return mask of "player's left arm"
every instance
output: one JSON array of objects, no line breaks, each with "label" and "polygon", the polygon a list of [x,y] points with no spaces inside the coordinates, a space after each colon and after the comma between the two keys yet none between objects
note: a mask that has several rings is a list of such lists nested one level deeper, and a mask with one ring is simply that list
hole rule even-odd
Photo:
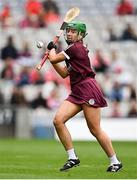
[{"label": "player's left arm", "polygon": [[48,58],[52,64],[55,64],[61,62],[65,60],[65,56],[62,52],[58,53],[57,54],[55,48],[54,48],[50,50]]}]

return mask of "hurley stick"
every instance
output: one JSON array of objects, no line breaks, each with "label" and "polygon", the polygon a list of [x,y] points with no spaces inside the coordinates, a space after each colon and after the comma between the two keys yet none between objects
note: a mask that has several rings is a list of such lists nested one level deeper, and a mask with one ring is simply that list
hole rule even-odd
[{"label": "hurley stick", "polygon": [[[63,32],[64,29],[66,28],[67,24],[68,23],[72,21],[75,17],[79,15],[80,9],[77,7],[73,7],[75,8],[70,9],[66,14],[62,24],[59,31],[59,34],[54,37],[53,42],[56,44],[58,41]],[[40,70],[48,57],[49,51],[50,50],[46,50],[45,54],[43,58],[40,62],[36,67],[37,70]]]}]

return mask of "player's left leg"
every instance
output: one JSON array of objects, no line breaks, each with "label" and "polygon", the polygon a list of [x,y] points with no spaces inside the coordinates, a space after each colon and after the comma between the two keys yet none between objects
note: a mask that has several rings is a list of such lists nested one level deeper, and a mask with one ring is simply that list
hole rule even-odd
[{"label": "player's left leg", "polygon": [[85,104],[82,105],[84,115],[86,119],[87,124],[90,131],[96,138],[103,149],[109,158],[110,160],[110,165],[107,171],[115,172],[122,168],[122,164],[120,163],[116,157],[116,154],[113,147],[110,139],[107,135],[102,129],[100,125],[100,108],[95,108]]}]

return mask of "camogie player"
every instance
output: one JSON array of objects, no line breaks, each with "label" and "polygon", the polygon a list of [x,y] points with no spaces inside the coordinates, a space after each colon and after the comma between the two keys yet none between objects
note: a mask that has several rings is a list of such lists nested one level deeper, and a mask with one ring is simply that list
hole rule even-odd
[{"label": "camogie player", "polygon": [[[54,68],[57,72],[63,79],[70,75],[71,93],[64,101],[59,108],[56,114],[53,122],[57,133],[59,138],[65,149],[68,155],[68,159],[66,163],[60,169],[60,171],[64,171],[69,169],[80,164],[80,161],[75,152],[71,136],[65,124],[67,121],[81,111],[83,111],[88,127],[93,136],[95,137],[107,155],[110,161],[110,165],[107,169],[108,172],[115,172],[119,171],[122,167],[122,163],[118,160],[110,139],[107,135],[102,129],[100,125],[100,114],[101,108],[106,107],[107,103],[103,96],[103,95],[95,79],[95,74],[91,67],[90,62],[88,55],[88,51],[87,47],[83,43],[83,39],[86,35],[86,25],[81,22],[77,22],[72,21],[72,22],[67,24],[65,31],[65,36],[68,47],[60,53],[56,53],[56,45],[52,42],[49,43],[47,47],[49,51],[49,59]],[[58,62],[66,61],[66,66],[62,67]]]}]

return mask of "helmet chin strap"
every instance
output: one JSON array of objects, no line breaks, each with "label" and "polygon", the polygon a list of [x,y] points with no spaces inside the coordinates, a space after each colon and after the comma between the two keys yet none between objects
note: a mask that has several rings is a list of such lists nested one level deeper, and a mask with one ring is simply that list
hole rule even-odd
[{"label": "helmet chin strap", "polygon": [[84,38],[83,37],[80,33],[78,36],[78,41],[80,41]]},{"label": "helmet chin strap", "polygon": [[86,37],[88,33],[87,33],[83,35],[82,34],[80,31],[78,34],[78,40],[81,40]]}]

